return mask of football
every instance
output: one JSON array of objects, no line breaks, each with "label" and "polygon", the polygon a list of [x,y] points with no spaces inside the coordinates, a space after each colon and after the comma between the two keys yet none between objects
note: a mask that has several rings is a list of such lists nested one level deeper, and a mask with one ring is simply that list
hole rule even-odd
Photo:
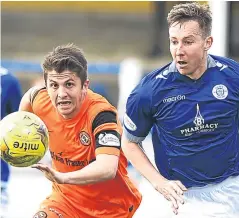
[{"label": "football", "polygon": [[1,158],[8,163],[13,166],[18,167],[27,167],[32,165],[38,162],[42,159],[46,152],[48,148],[49,138],[49,134],[46,126],[42,120],[33,113],[22,111],[12,113],[5,117],[0,121],[0,142]]}]

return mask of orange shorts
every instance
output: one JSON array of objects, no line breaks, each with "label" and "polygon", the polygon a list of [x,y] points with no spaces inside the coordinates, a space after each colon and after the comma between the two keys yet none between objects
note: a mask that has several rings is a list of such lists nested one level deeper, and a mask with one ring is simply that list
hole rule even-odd
[{"label": "orange shorts", "polygon": [[42,202],[38,211],[33,217],[34,218],[79,218],[79,216],[75,216],[77,215],[68,207],[61,201],[62,202],[57,202],[53,200],[47,199],[46,200]]},{"label": "orange shorts", "polygon": [[115,204],[115,208],[111,208],[111,210],[107,211],[103,204],[100,206],[101,208],[98,207],[98,211],[93,209],[86,208],[82,208],[80,211],[71,206],[62,198],[58,196],[58,198],[54,198],[52,195],[51,197],[49,197],[41,203],[40,207],[36,214],[32,217],[35,218],[117,218],[132,218],[132,217],[135,212],[136,208],[132,208],[132,210],[126,211],[128,210],[124,210],[116,205]]}]

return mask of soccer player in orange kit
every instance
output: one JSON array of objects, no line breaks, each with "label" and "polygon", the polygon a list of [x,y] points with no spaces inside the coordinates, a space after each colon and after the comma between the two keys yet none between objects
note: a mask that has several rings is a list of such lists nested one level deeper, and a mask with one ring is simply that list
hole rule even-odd
[{"label": "soccer player in orange kit", "polygon": [[130,180],[127,174],[127,161],[121,149],[121,137],[122,129],[118,117],[116,109],[103,97],[95,93],[88,89],[89,81],[87,77],[87,62],[81,50],[72,44],[62,46],[58,46],[46,56],[42,65],[46,87],[33,87],[26,92],[22,99],[19,110],[28,111],[34,113],[42,119],[48,128],[50,136],[50,142],[49,147],[52,159],[52,168],[41,163],[31,166],[42,171],[48,179],[52,181],[53,187],[51,195],[44,200],[34,218],[129,218],[133,216],[141,201],[141,195]]}]

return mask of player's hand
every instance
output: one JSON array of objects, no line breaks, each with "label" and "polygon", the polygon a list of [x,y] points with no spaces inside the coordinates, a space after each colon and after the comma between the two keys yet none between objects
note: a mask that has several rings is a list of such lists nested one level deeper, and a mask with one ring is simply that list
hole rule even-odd
[{"label": "player's hand", "polygon": [[161,181],[156,184],[155,185],[155,189],[159,192],[169,201],[171,201],[172,205],[173,212],[176,214],[178,213],[178,209],[180,204],[184,204],[183,193],[188,190],[187,189],[180,181],[173,180],[171,181],[166,179],[162,179]]},{"label": "player's hand", "polygon": [[39,163],[37,164],[35,164],[30,167],[35,168],[43,172],[46,178],[53,182],[59,183],[60,184],[64,184],[64,173],[57,172],[57,171],[52,168],[47,166],[47,165]]}]

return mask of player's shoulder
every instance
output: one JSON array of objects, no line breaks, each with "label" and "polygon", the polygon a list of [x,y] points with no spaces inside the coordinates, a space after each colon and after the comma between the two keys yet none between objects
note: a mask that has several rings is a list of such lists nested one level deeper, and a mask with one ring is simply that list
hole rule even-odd
[{"label": "player's shoulder", "polygon": [[47,91],[45,86],[41,85],[43,86],[35,86],[31,87],[28,91],[30,99],[30,101],[33,105],[34,100],[35,102],[36,97],[48,97]]},{"label": "player's shoulder", "polygon": [[236,67],[239,67],[239,63],[236,61],[230,58],[226,57],[219,56],[213,55],[210,54],[209,56],[211,57],[215,60],[216,64],[219,63],[227,64],[228,65],[234,67],[232,66]]},{"label": "player's shoulder", "polygon": [[106,99],[101,95],[95,92],[90,89],[88,89],[87,92],[87,99],[89,103],[89,105],[93,104],[102,103],[106,101]]},{"label": "player's shoulder", "polygon": [[88,89],[87,93],[88,109],[88,113],[96,113],[96,114],[103,111],[114,111],[116,110],[114,106],[110,103],[108,102],[106,98],[97,93],[93,92],[92,90]]},{"label": "player's shoulder", "polygon": [[172,86],[174,79],[174,72],[176,72],[177,71],[176,66],[174,62],[171,62],[147,74],[136,87],[133,92],[141,93],[140,94],[141,96],[145,96],[145,97],[149,96],[149,92],[153,92],[157,90],[157,92],[168,87],[168,86]]},{"label": "player's shoulder", "polygon": [[231,74],[229,75],[234,76],[238,77],[239,75],[239,63],[236,61],[232,59],[225,57],[218,56],[214,55],[209,55],[215,62],[215,64],[218,70],[222,72],[226,72],[223,70],[225,69],[229,70]]},{"label": "player's shoulder", "polygon": [[171,63],[167,63],[167,64],[160,67],[152,71],[144,77],[148,79],[146,80],[150,80],[153,81],[157,76],[157,78],[161,78],[163,76],[158,76],[160,75],[167,76],[170,72],[174,72],[175,70],[176,64],[175,66],[174,62],[169,62]]}]

